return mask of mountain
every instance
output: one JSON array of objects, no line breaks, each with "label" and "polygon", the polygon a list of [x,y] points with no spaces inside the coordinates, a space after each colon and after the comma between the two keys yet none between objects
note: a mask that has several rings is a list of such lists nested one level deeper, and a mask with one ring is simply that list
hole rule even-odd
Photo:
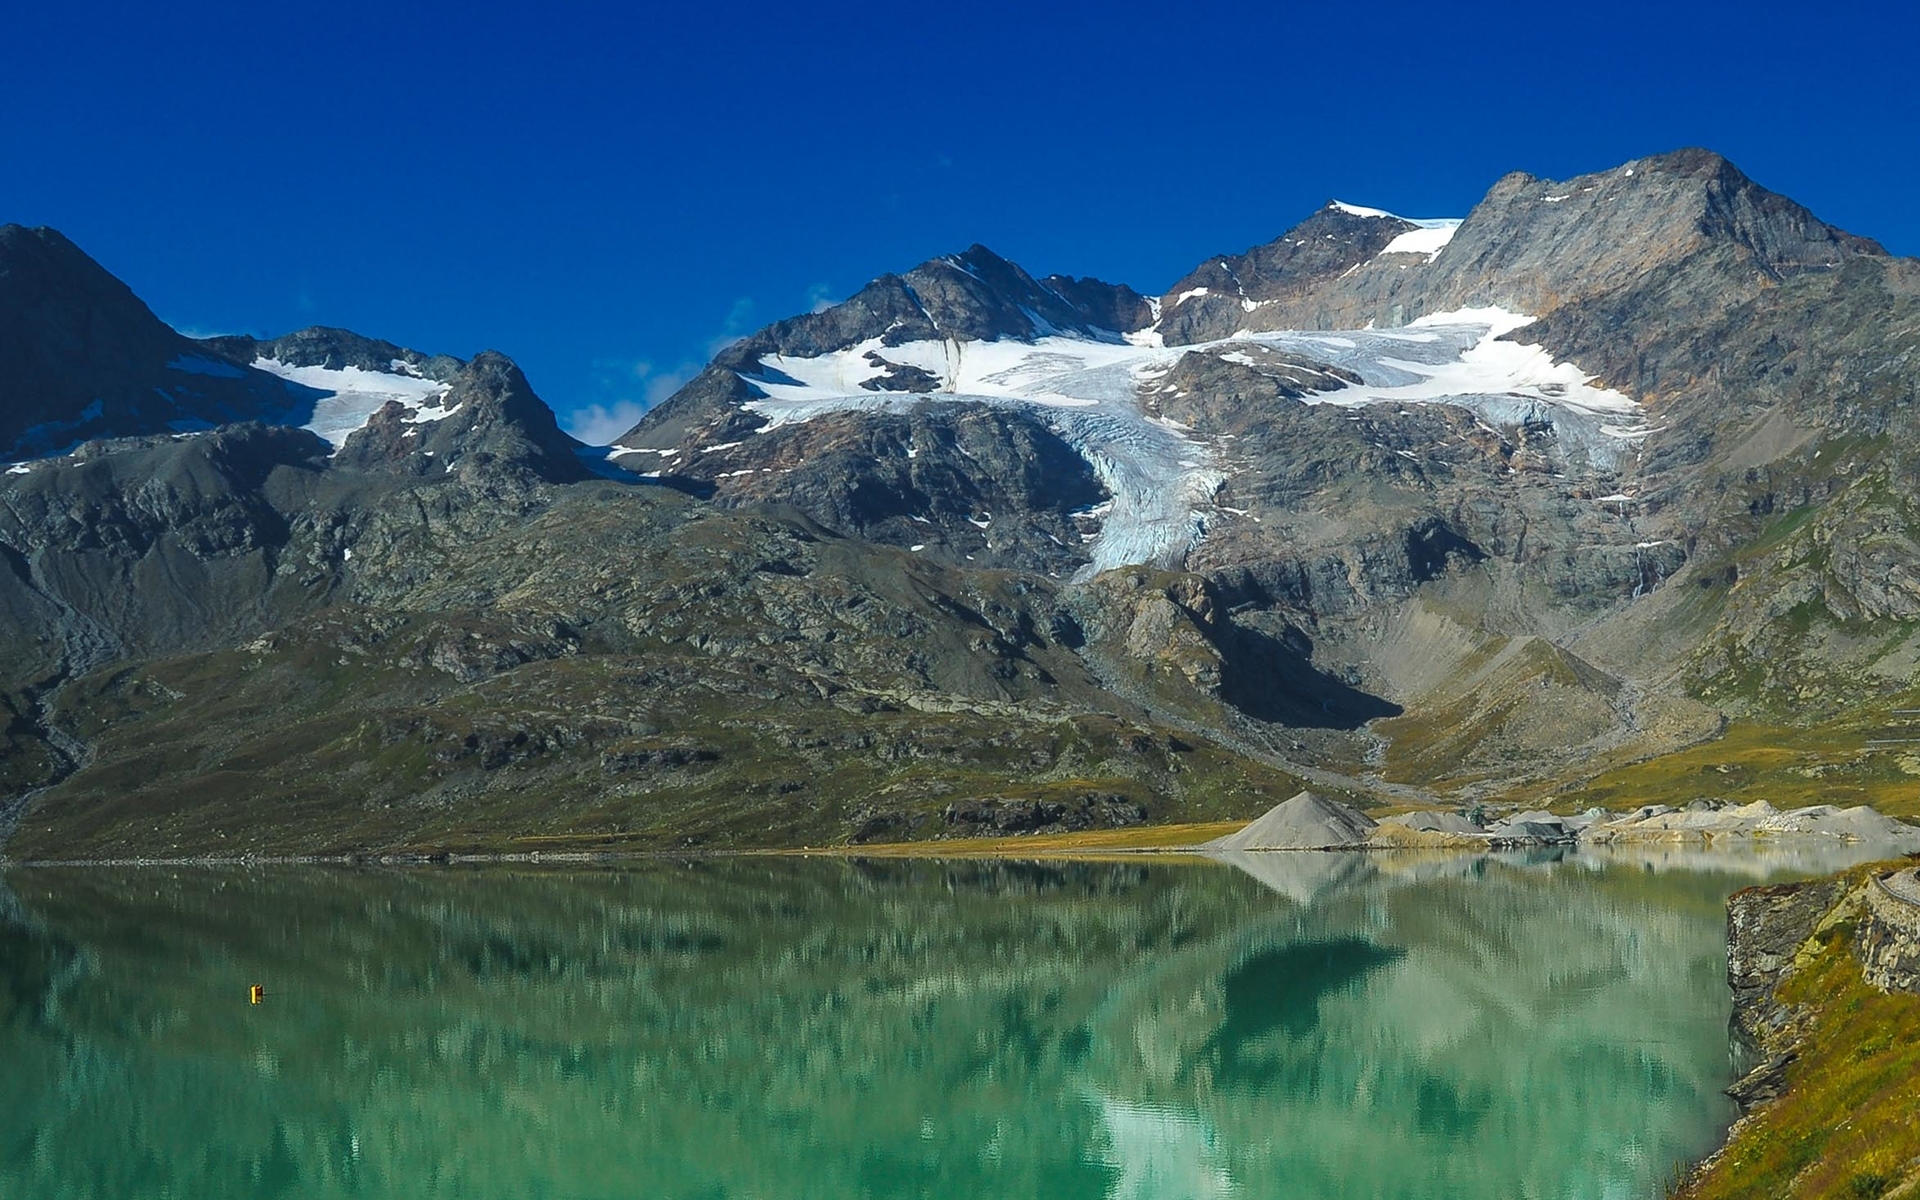
[{"label": "mountain", "polygon": [[[1912,509],[1920,361],[1920,264],[1829,226],[1710,153],[1688,149],[1562,182],[1507,175],[1462,219],[1411,219],[1334,201],[1264,247],[1207,259],[1157,299],[1099,280],[1034,275],[979,246],[876,280],[843,304],[776,323],[738,342],[607,449],[577,446],[510,360],[489,351],[463,362],[328,328],[273,338],[182,339],[57,233],[9,229],[0,243],[0,361],[60,385],[2,396],[21,462],[0,476],[0,610],[5,612],[0,818],[18,855],[73,856],[822,842],[1252,815],[1307,785],[1352,801],[1605,802],[1747,796],[1853,796],[1908,810],[1919,763],[1881,733],[1920,705],[1920,553]],[[185,361],[206,364],[160,406],[142,398]]]},{"label": "mountain", "polygon": [[63,451],[89,438],[200,430],[233,421],[292,413],[305,398],[278,380],[215,355],[161,323],[128,288],[53,229],[0,225],[0,458],[19,459]]}]

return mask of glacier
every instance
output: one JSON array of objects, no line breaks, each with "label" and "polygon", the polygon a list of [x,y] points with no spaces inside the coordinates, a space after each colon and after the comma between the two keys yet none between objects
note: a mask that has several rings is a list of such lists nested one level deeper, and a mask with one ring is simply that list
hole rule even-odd
[{"label": "glacier", "polygon": [[[1132,564],[1178,565],[1221,513],[1212,500],[1226,478],[1214,447],[1177,422],[1152,416],[1143,409],[1141,395],[1188,353],[1211,353],[1231,360],[1238,346],[1256,345],[1344,368],[1362,379],[1305,398],[1305,403],[1343,406],[1445,404],[1463,407],[1493,424],[1552,423],[1561,441],[1603,463],[1615,462],[1649,431],[1641,404],[1625,394],[1596,385],[1591,375],[1536,346],[1506,338],[1535,319],[1503,308],[1485,307],[1430,314],[1398,329],[1247,331],[1220,341],[1168,348],[1153,331],[1101,339],[1058,334],[1031,341],[917,341],[889,347],[878,337],[818,356],[765,355],[742,377],[763,395],[744,406],[767,421],[762,432],[838,410],[903,410],[922,403],[968,401],[1018,408],[1042,421],[1087,461],[1112,496],[1111,508],[1077,578]],[[890,365],[918,367],[941,382],[929,393],[875,392],[861,386],[886,374]]]},{"label": "glacier", "polygon": [[272,358],[260,357],[251,365],[300,387],[328,393],[314,402],[312,417],[302,426],[328,441],[336,451],[381,408],[395,400],[408,410],[408,420],[413,423],[442,419],[452,413],[442,403],[451,385],[423,377],[396,358],[391,372],[373,371],[354,366],[339,368],[291,365]]}]

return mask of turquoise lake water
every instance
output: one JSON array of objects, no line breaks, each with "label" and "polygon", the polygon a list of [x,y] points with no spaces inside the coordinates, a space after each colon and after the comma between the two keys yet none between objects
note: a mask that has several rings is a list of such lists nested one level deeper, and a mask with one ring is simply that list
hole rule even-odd
[{"label": "turquoise lake water", "polygon": [[596,869],[13,869],[0,886],[0,1197],[933,1197],[1658,1198],[1677,1164],[1710,1151],[1733,1112],[1720,1093],[1733,1076],[1724,967],[1724,899],[1738,887],[1838,868],[1864,851],[1796,855],[1457,856],[1266,854],[1231,864],[1154,861],[1050,864],[759,859],[643,863]]}]

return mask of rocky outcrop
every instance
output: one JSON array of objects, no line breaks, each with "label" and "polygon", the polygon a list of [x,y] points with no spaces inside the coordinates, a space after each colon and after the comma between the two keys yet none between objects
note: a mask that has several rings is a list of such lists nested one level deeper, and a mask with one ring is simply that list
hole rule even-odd
[{"label": "rocky outcrop", "polygon": [[1862,910],[1857,938],[1858,951],[1866,981],[1881,990],[1920,993],[1920,877],[1912,870],[1876,876],[1861,891]]},{"label": "rocky outcrop", "polygon": [[955,565],[1036,570],[1064,576],[1087,560],[1085,545],[1095,524],[1088,514],[1108,496],[1089,464],[1039,421],[1021,411],[971,403],[946,403],[878,413],[837,413],[672,455],[621,455],[617,460],[638,471],[656,464],[683,483],[698,483],[704,495],[725,506],[778,506],[793,509],[834,531],[903,548]]},{"label": "rocky outcrop", "polygon": [[437,403],[444,415],[430,421],[392,402],[350,436],[337,454],[341,467],[416,476],[457,473],[470,480],[505,483],[520,477],[558,485],[584,480],[592,474],[576,452],[579,444],[561,430],[551,409],[535,395],[519,368],[504,355],[487,350],[447,377],[451,387]]},{"label": "rocky outcrop", "polygon": [[1748,1046],[1776,1059],[1787,1049],[1779,1042],[1793,1020],[1793,1011],[1779,1001],[1776,991],[1791,971],[1800,948],[1853,887],[1844,877],[1809,882],[1750,888],[1738,892],[1728,900],[1728,981],[1733,993],[1733,1027]]},{"label": "rocky outcrop", "polygon": [[1778,1097],[1785,1084],[1785,1070],[1798,1057],[1800,1029],[1806,1014],[1781,998],[1782,987],[1797,969],[1810,939],[1823,930],[1851,922],[1853,952],[1868,983],[1883,992],[1920,992],[1920,886],[1910,869],[1899,872],[1871,872],[1864,878],[1848,875],[1801,883],[1744,889],[1728,901],[1728,980],[1733,993],[1733,1025],[1736,1035],[1761,1061],[1729,1092],[1747,1108]]},{"label": "rocky outcrop", "polygon": [[[1331,202],[1274,241],[1238,254],[1211,259],[1173,285],[1161,300],[1161,317],[1157,327],[1169,345],[1185,345],[1224,338],[1243,328],[1326,328],[1359,327],[1332,322],[1296,321],[1286,324],[1266,324],[1264,309],[1298,315],[1309,297],[1376,258],[1395,238],[1416,228],[1411,222]],[[1258,313],[1262,319],[1258,325],[1248,323]]]},{"label": "rocky outcrop", "polygon": [[1920,1158],[1914,1158],[1909,1039],[1916,1014],[1914,995],[1920,988],[1920,956],[1914,950],[1920,926],[1920,901],[1913,900],[1913,868],[1882,864],[1831,878],[1738,892],[1729,902],[1729,979],[1734,991],[1734,1033],[1757,1063],[1727,1091],[1743,1111],[1724,1148],[1695,1169],[1675,1191],[1679,1195],[1906,1196],[1920,1181]]}]

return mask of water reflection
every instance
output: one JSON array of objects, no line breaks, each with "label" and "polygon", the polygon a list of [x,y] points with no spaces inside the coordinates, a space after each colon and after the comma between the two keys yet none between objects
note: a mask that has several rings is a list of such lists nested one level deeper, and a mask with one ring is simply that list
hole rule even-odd
[{"label": "water reflection", "polygon": [[13,871],[0,901],[0,1194],[239,1196],[1212,1196],[1649,1195],[1675,1159],[1699,1152],[1716,1136],[1727,1073],[1721,906],[1729,890],[1796,867],[1583,858],[1542,863],[1398,856],[1264,855],[1244,872],[1210,865],[709,861],[566,873],[519,870]]}]

